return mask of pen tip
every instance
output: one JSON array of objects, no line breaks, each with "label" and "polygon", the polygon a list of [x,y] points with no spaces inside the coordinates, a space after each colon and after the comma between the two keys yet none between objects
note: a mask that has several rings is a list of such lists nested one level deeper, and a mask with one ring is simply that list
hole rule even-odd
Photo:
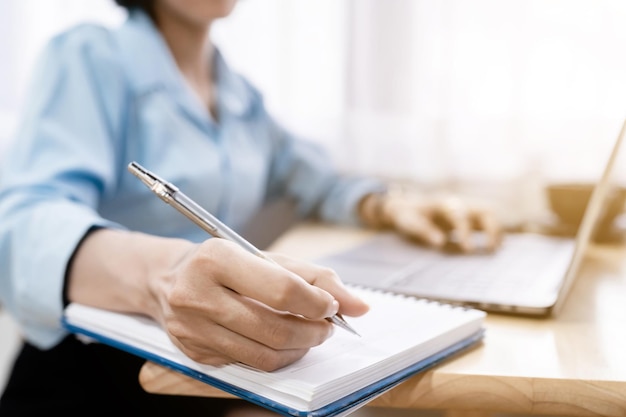
[{"label": "pen tip", "polygon": [[361,337],[361,335],[349,325],[341,315],[337,314],[338,315],[333,316],[331,321],[335,324],[347,331],[359,337]]}]

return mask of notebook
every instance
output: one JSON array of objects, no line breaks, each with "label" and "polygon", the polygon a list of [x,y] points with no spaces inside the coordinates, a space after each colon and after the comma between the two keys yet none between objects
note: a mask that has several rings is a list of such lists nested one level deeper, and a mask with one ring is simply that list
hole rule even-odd
[{"label": "notebook", "polygon": [[66,308],[63,323],[68,330],[84,337],[121,349],[177,371],[286,416],[318,417],[345,416],[411,376],[442,362],[480,342],[484,333],[483,322],[486,315],[483,311],[442,304],[355,286],[352,290],[370,304],[370,311],[363,316],[349,319],[350,323],[359,333],[360,337],[340,328],[324,343],[309,350],[304,357],[292,364],[272,372],[263,372],[241,364],[233,364],[217,367],[196,363],[178,350],[158,324],[149,318],[99,309],[73,303]]},{"label": "notebook", "polygon": [[596,182],[575,239],[530,233],[507,234],[500,249],[491,254],[478,254],[468,255],[444,253],[415,245],[392,233],[383,233],[356,247],[318,259],[317,262],[334,269],[344,282],[456,304],[465,305],[491,312],[539,316],[558,314],[578,273],[582,259],[604,209],[604,205],[612,185],[611,176],[626,130],[626,121],[615,142],[600,179]]}]

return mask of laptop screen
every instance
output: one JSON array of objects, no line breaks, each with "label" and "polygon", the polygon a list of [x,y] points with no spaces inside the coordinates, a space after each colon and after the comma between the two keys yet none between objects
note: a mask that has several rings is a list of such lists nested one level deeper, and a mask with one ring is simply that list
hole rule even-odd
[{"label": "laptop screen", "polygon": [[600,178],[596,184],[590,197],[584,214],[580,224],[576,238],[576,243],[573,256],[560,292],[557,302],[553,308],[556,311],[560,310],[577,274],[582,260],[592,237],[595,233],[606,209],[609,195],[613,190],[616,185],[613,179],[613,172],[616,165],[616,161],[621,153],[623,139],[626,134],[626,120],[625,120],[611,151],[607,162]]}]

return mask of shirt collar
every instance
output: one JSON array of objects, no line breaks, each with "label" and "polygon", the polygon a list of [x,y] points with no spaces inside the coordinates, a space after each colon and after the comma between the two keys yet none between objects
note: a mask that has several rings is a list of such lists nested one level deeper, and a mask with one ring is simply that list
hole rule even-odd
[{"label": "shirt collar", "polygon": [[[122,51],[131,82],[139,95],[146,94],[152,91],[164,88],[170,92],[179,104],[183,106],[186,110],[203,119],[208,119],[207,112],[191,92],[179,71],[172,55],[165,41],[149,16],[141,10],[133,10],[125,23],[118,32],[118,43]],[[234,73],[227,64],[219,50],[215,47],[214,60],[213,64],[216,78],[218,106],[220,110],[238,116],[244,116],[253,105],[254,95],[252,88],[244,81],[242,77]]]},{"label": "shirt collar", "polygon": [[255,91],[245,80],[245,79],[231,70],[218,48],[214,49],[214,71],[217,77],[218,101],[218,105],[223,109],[232,114],[239,116],[243,116],[252,108],[256,95]]}]

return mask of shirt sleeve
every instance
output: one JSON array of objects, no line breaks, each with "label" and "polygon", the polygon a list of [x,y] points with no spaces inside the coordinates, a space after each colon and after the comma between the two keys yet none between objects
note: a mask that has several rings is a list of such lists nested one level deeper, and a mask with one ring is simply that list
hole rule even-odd
[{"label": "shirt sleeve", "polygon": [[386,189],[386,184],[377,178],[343,173],[336,169],[329,154],[318,144],[291,134],[266,114],[270,124],[275,143],[275,149],[270,180],[270,194],[285,194],[293,198],[297,203],[299,214],[304,217],[314,217],[326,221],[338,224],[353,225],[362,225],[357,210],[359,202],[366,194],[381,192]]},{"label": "shirt sleeve", "polygon": [[0,179],[0,295],[3,307],[8,309],[19,323],[27,340],[40,348],[49,348],[58,342],[65,334],[60,324],[63,308],[64,279],[68,262],[85,233],[92,227],[121,227],[100,217],[96,212],[100,196],[116,183],[115,138],[119,136],[123,111],[124,83],[115,61],[110,37],[104,28],[83,26],[59,35],[48,44],[37,65],[21,124],[3,163]]}]

